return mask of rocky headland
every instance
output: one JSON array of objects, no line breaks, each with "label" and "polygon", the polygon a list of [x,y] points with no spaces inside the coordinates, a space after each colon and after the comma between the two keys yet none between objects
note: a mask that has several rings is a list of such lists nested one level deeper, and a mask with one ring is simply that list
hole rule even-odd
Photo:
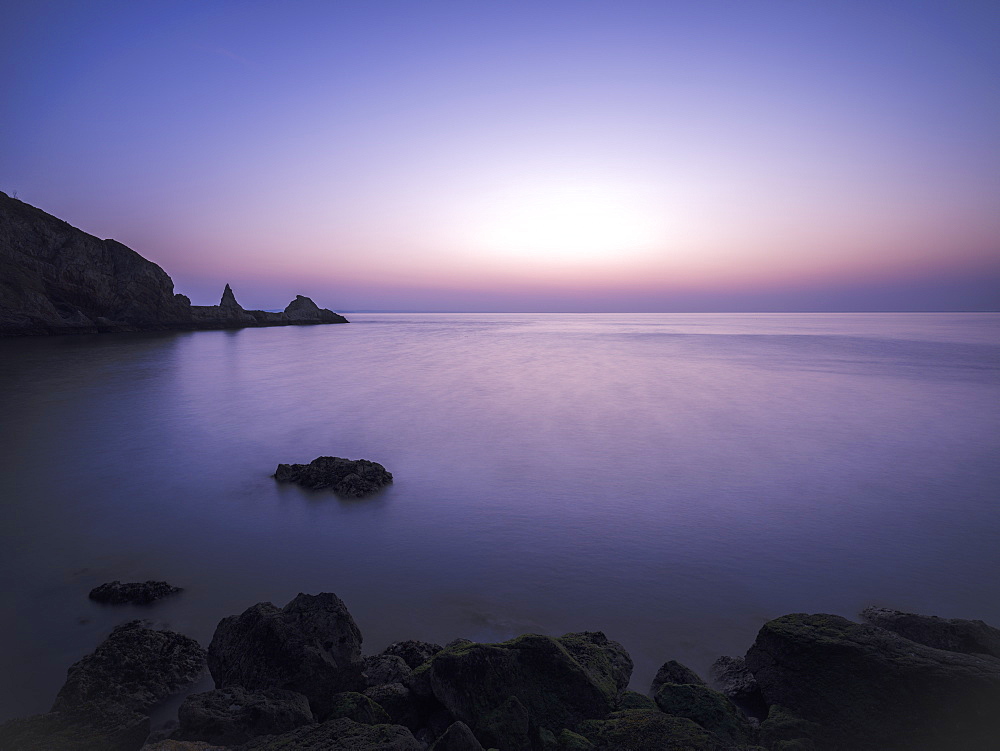
[{"label": "rocky headland", "polygon": [[[118,627],[95,651],[74,665],[50,712],[0,725],[0,749],[67,751],[106,749],[117,751],[315,751],[335,749],[358,751],[665,751],[984,751],[995,748],[1000,734],[1000,631],[979,621],[951,620],[881,609],[865,610],[862,624],[835,615],[790,614],[765,623],[745,657],[722,657],[713,667],[712,685],[683,665],[669,659],[658,672],[647,695],[628,690],[633,663],[625,648],[598,632],[569,633],[559,637],[530,634],[490,645],[458,639],[445,646],[416,641],[396,642],[377,655],[362,655],[362,635],[344,603],[335,594],[299,595],[282,608],[262,602],[220,622],[207,651],[186,636],[130,622]],[[186,696],[174,727],[149,735],[149,709],[196,680],[208,668],[216,689]]]},{"label": "rocky headland", "polygon": [[228,284],[218,306],[192,306],[188,297],[174,293],[173,282],[163,269],[117,241],[94,237],[45,212],[0,192],[0,336],[171,330],[226,329],[266,326],[347,323],[347,319],[328,309],[321,309],[308,297],[298,296],[281,313],[241,308]]}]

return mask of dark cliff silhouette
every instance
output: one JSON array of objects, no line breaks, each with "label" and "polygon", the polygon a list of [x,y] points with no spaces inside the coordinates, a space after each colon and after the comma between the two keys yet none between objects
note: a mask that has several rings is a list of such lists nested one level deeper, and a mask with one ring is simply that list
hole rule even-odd
[{"label": "dark cliff silhouette", "polygon": [[318,307],[309,298],[298,296],[282,313],[242,309],[228,284],[218,306],[192,306],[188,297],[174,293],[172,280],[160,267],[117,241],[98,239],[41,210],[0,192],[0,336],[186,329],[213,329],[349,322],[341,315]]}]

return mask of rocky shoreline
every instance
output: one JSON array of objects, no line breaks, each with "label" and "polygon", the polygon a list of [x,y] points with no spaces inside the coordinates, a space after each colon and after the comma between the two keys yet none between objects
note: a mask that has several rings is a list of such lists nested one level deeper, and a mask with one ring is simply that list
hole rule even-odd
[{"label": "rocky shoreline", "polygon": [[345,323],[347,319],[331,310],[319,308],[309,297],[298,296],[281,312],[244,310],[227,284],[219,305],[195,307],[185,295],[175,294],[172,279],[158,266],[116,240],[100,240],[41,210],[0,192],[0,337],[60,334],[86,334],[116,332],[230,329],[253,327]]},{"label": "rocky shoreline", "polygon": [[[344,749],[359,751],[625,751],[663,750],[724,751],[929,751],[994,749],[1000,733],[1000,631],[980,621],[952,620],[872,608],[863,611],[861,624],[832,614],[790,614],[765,623],[744,657],[723,657],[713,665],[712,685],[675,660],[664,662],[647,695],[628,690],[633,663],[626,649],[600,632],[569,633],[558,638],[530,633],[493,645],[458,639],[444,646],[418,641],[397,642],[376,655],[362,655],[362,635],[345,604],[333,593],[300,594],[282,608],[262,602],[220,622],[207,650],[188,637],[133,621],[119,625],[95,651],[72,666],[50,712],[0,724],[1,751],[139,751],[278,751]],[[173,727],[150,735],[149,710],[194,683],[208,669],[216,689],[186,696]]]}]

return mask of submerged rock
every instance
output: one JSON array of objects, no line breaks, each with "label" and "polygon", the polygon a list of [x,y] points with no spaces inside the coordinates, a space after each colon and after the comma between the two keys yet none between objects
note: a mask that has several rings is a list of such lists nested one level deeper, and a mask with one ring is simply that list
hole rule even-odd
[{"label": "submerged rock", "polygon": [[170,585],[164,581],[152,581],[123,583],[117,580],[103,584],[91,590],[88,598],[99,602],[111,604],[147,604],[172,594],[182,592],[181,588]]},{"label": "submerged rock", "polygon": [[319,457],[308,464],[279,464],[274,475],[275,479],[282,482],[292,482],[311,489],[330,489],[341,496],[360,497],[376,492],[393,481],[392,475],[380,464],[366,460],[350,460],[339,457]]},{"label": "submerged rock", "polygon": [[854,623],[840,616],[792,614],[771,621],[763,626],[745,659],[768,705],[780,705],[787,713],[816,726],[816,747],[823,749],[938,751],[942,749],[992,749],[1000,735],[1000,659],[982,655],[969,655],[931,648],[875,626]]},{"label": "submerged rock", "polygon": [[195,640],[175,632],[148,628],[140,621],[132,621],[116,628],[96,650],[70,667],[66,682],[59,692],[52,711],[66,710],[91,702],[117,705],[134,711],[145,712],[180,689],[194,682],[204,672],[206,652]]},{"label": "submerged rock", "polygon": [[178,711],[179,727],[172,737],[178,740],[202,741],[219,745],[243,744],[256,736],[280,734],[314,722],[308,699],[299,693],[277,689],[267,689],[251,693],[237,686],[188,696]]},{"label": "submerged rock", "polygon": [[219,623],[208,650],[208,664],[218,689],[239,686],[251,690],[278,688],[297,692],[306,696],[315,715],[322,718],[331,710],[335,693],[364,690],[363,663],[361,656],[362,635],[343,602],[331,592],[314,595],[299,594],[281,610],[270,603],[258,603],[239,615],[226,618]]}]

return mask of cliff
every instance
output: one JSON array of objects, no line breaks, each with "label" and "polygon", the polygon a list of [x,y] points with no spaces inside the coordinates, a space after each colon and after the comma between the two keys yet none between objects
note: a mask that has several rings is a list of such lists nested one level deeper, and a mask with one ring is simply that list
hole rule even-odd
[{"label": "cliff", "polygon": [[219,306],[192,306],[186,296],[174,293],[172,280],[161,268],[116,240],[100,240],[45,212],[0,192],[0,336],[184,329],[209,329],[302,324],[347,323],[344,317],[315,305],[309,298],[299,296],[281,313],[243,310],[228,285]]}]

